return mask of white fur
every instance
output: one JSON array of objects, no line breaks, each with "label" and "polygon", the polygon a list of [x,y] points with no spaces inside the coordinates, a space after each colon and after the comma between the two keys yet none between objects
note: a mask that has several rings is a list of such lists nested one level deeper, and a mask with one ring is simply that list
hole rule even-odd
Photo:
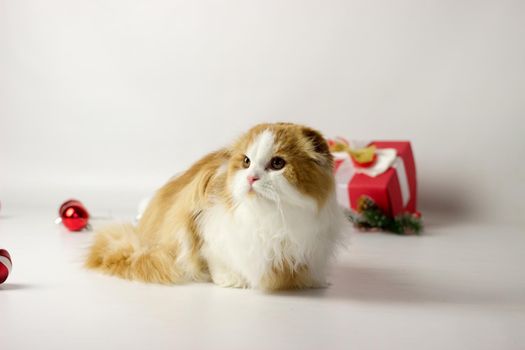
[{"label": "white fur", "polygon": [[[345,221],[343,214],[336,201],[335,194],[330,197],[322,208],[317,208],[317,202],[311,198],[302,194],[286,180],[282,170],[274,171],[267,169],[267,164],[274,155],[274,135],[267,130],[259,135],[249,148],[246,155],[251,159],[250,168],[240,170],[236,173],[230,186],[234,201],[234,209],[230,210],[219,201],[203,212],[199,219],[199,224],[203,237],[203,254],[208,263],[213,280],[218,284],[226,286],[259,288],[262,277],[274,267],[278,268],[285,262],[296,267],[307,265],[315,285],[320,286],[325,285],[325,268],[336,247],[341,229]],[[257,175],[260,179],[253,184],[254,193],[249,193],[251,188],[247,180],[248,175]]]},{"label": "white fur", "polygon": [[[257,288],[264,275],[274,267],[279,267],[283,261],[296,265],[307,265],[317,286],[325,285],[325,266],[335,250],[343,220],[340,209],[333,197],[319,212],[285,204],[279,208],[273,203],[263,198],[254,197],[237,207],[233,213],[221,204],[217,204],[205,212],[200,220],[204,240],[203,254],[209,264],[212,277],[215,281],[215,274],[230,274],[235,281],[221,281],[223,285],[238,286],[240,277],[246,281],[246,285]],[[227,276],[220,276],[224,280]]]}]

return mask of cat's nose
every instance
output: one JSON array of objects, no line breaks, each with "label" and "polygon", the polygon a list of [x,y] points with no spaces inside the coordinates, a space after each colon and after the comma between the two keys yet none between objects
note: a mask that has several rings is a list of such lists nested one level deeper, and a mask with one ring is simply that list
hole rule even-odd
[{"label": "cat's nose", "polygon": [[248,182],[251,186],[255,181],[259,180],[259,177],[258,176],[254,176],[250,175],[248,176],[247,177]]}]

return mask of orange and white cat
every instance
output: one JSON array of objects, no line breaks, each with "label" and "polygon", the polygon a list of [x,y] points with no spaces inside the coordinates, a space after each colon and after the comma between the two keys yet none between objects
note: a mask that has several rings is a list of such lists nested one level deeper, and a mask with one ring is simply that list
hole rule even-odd
[{"label": "orange and white cat", "polygon": [[88,267],[125,278],[149,282],[170,283],[211,280],[220,286],[273,290],[324,286],[326,282],[326,267],[336,248],[345,219],[336,201],[332,169],[333,160],[325,140],[319,132],[304,126],[286,123],[256,125],[229,147],[207,155],[179,176],[172,179],[156,193],[136,226],[129,224],[111,226],[97,233],[86,263]]}]

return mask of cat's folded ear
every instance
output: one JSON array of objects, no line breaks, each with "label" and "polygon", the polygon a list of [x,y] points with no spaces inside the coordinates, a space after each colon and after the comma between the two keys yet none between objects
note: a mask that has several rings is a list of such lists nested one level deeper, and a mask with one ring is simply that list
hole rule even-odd
[{"label": "cat's folded ear", "polygon": [[333,157],[329,150],[328,144],[325,139],[320,132],[317,131],[308,127],[302,127],[302,134],[310,145],[309,156],[321,165],[326,166],[332,166],[333,161]]}]

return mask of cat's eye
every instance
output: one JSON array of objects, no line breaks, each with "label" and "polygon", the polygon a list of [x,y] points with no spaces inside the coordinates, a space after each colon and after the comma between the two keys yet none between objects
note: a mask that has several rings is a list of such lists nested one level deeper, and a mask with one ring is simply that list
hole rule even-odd
[{"label": "cat's eye", "polygon": [[243,163],[243,167],[245,168],[249,168],[250,164],[251,163],[249,158],[246,156],[244,156]]},{"label": "cat's eye", "polygon": [[273,157],[270,161],[270,169],[275,170],[280,170],[284,167],[286,163],[284,159],[280,157]]}]

